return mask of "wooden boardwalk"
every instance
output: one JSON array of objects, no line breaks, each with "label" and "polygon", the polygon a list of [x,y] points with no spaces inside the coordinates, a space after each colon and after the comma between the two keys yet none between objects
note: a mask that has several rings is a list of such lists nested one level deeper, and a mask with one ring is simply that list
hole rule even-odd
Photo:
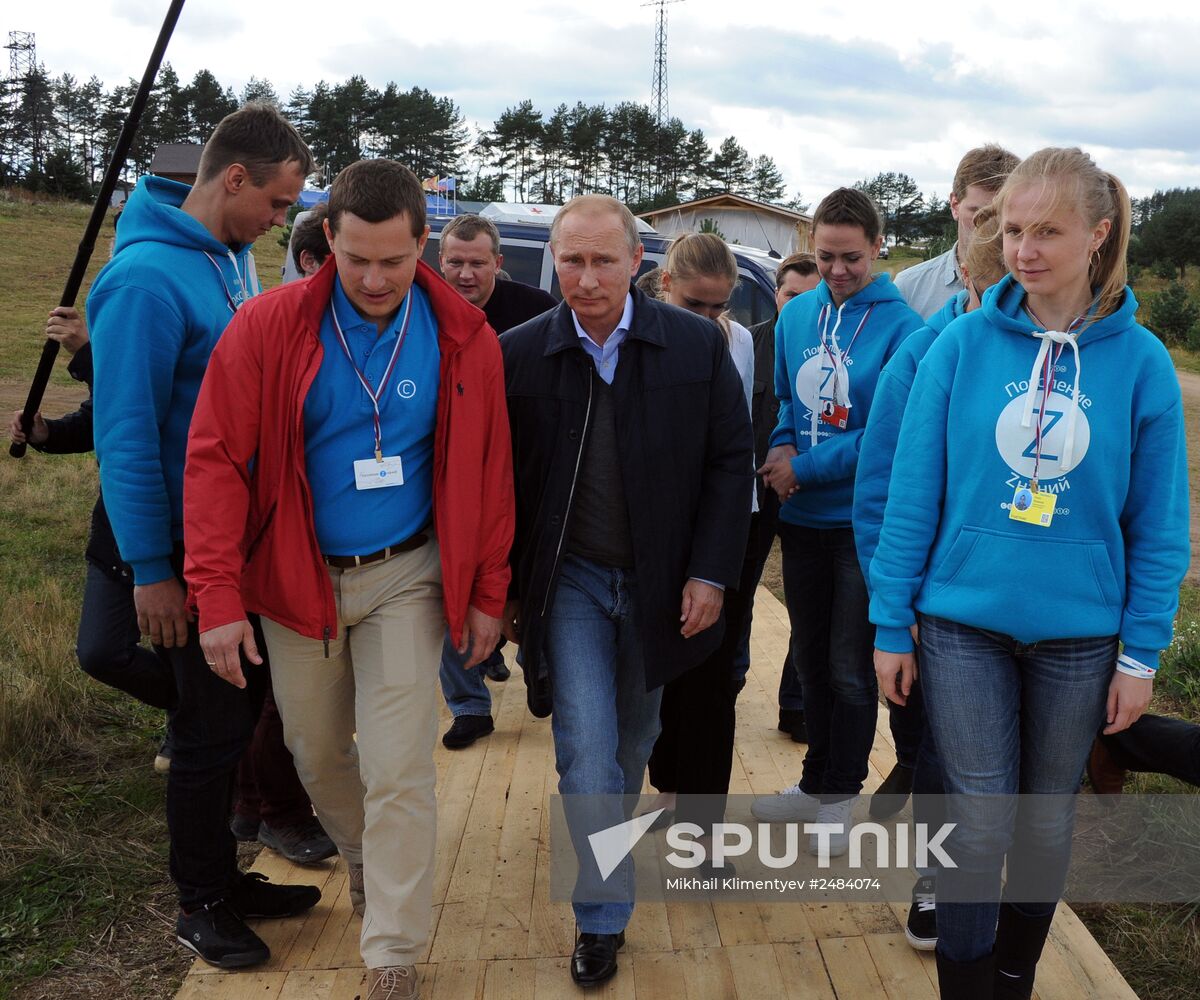
[{"label": "wooden boardwalk", "polygon": [[[434,934],[420,967],[422,1000],[549,1000],[583,995],[569,980],[567,961],[574,942],[571,906],[549,901],[549,798],[556,786],[549,720],[537,720],[526,711],[523,681],[515,668],[510,682],[492,685],[496,732],[466,750],[451,752],[437,744],[439,831],[434,893]],[[615,979],[587,995],[647,1000],[835,1000],[937,1000],[933,956],[912,950],[902,933],[908,903],[638,903]],[[264,849],[255,867],[277,881],[322,882],[324,900],[307,915],[290,920],[261,922],[256,928],[272,949],[271,963],[253,971],[226,974],[196,961],[177,1000],[353,1000],[367,993],[358,947],[360,922],[348,905],[344,865],[302,870]],[[778,672],[789,635],[785,610],[762,588],[756,599],[752,671],[739,701],[732,793],[771,793],[797,780],[803,749],[775,730]],[[1136,996],[1075,915],[1061,905],[1039,968],[1036,996],[1043,1000],[1136,1000]],[[875,788],[895,762],[885,712],[881,710],[867,790]]]}]

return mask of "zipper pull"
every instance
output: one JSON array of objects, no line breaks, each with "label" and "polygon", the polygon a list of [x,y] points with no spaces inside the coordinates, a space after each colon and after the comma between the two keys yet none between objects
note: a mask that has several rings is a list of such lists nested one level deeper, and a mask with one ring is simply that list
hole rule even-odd
[{"label": "zipper pull", "polygon": [[324,656],[327,660],[329,657],[329,646],[331,630],[330,626],[325,626],[323,636]]}]

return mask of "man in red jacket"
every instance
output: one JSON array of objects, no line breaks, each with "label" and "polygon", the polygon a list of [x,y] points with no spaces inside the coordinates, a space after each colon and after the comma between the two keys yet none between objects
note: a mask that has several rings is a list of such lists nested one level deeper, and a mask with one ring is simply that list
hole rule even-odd
[{"label": "man in red jacket", "polygon": [[390,160],[369,160],[346,167],[331,188],[326,229],[333,256],[312,279],[274,289],[240,310],[213,354],[193,419],[185,475],[186,575],[200,615],[201,643],[214,671],[233,684],[243,684],[240,657],[258,658],[246,612],[261,614],[288,745],[322,822],[349,865],[351,900],[364,917],[360,949],[371,974],[369,1000],[416,997],[415,968],[429,934],[435,841],[434,746],[438,705],[436,681],[444,628],[472,667],[494,650],[509,580],[507,561],[515,519],[509,434],[500,349],[484,317],[419,260],[428,232],[420,183],[408,169]]}]

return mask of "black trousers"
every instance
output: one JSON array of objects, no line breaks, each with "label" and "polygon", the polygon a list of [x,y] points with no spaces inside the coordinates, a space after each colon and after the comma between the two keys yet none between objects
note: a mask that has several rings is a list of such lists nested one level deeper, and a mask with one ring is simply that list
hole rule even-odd
[{"label": "black trousers", "polygon": [[131,584],[113,576],[89,560],[77,641],[77,655],[84,672],[98,681],[122,691],[153,707],[173,711],[178,699],[174,672],[167,658],[139,645],[140,637]]},{"label": "black trousers", "polygon": [[1200,787],[1200,725],[1178,719],[1146,714],[1127,729],[1115,734],[1099,737],[1118,765],[1132,771],[1161,773]]},{"label": "black trousers", "polygon": [[752,567],[749,557],[744,563],[739,588],[726,590],[724,600],[725,633],[720,645],[706,660],[664,687],[660,711],[662,729],[648,762],[651,784],[661,792],[678,792],[676,822],[693,822],[705,828],[723,820],[732,766],[737,690],[732,682],[734,661],[745,619],[750,613],[753,588],[743,586]]}]

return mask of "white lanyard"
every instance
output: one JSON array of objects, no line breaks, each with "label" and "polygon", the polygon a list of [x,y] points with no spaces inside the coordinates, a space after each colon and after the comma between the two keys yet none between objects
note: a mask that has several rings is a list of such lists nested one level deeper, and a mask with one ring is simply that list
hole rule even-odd
[{"label": "white lanyard", "polygon": [[376,462],[383,462],[381,435],[381,421],[379,403],[395,367],[409,328],[412,292],[411,288],[405,298],[404,313],[399,334],[387,367],[377,390],[373,389],[364,375],[355,362],[337,316],[336,309],[331,301],[330,309],[336,334],[346,356],[363,388],[367,393],[373,405],[374,449]]},{"label": "white lanyard", "polygon": [[229,258],[233,266],[241,294],[241,299],[237,300],[231,295],[227,286],[224,273],[214,257],[206,251],[204,253],[218,274],[231,311],[236,313],[237,309],[250,297],[249,291],[238,267],[237,260],[232,251],[228,251]]},{"label": "white lanyard", "polygon": [[[1066,332],[1044,330],[1033,332],[1033,336],[1042,341],[1030,375],[1021,424],[1025,428],[1031,427],[1040,376],[1042,401],[1037,413],[1034,467],[1031,485],[1035,493],[1038,488],[1043,431],[1042,427],[1053,384],[1057,363],[1065,346],[1069,345],[1073,349],[1075,365],[1074,385],[1071,407],[1067,422],[1066,436],[1059,460],[1060,471],[1069,468],[1073,455],[1079,406],[1080,361],[1076,330],[1083,324],[1084,316],[1077,316],[1069,325]],[[1045,326],[1026,305],[1026,312],[1040,326]],[[1056,345],[1052,356],[1050,351],[1051,343]]]},{"label": "white lanyard", "polygon": [[[840,350],[837,341],[837,332],[841,324],[843,303],[838,309],[835,323],[832,331],[828,330],[830,314],[833,308],[828,304],[823,307],[818,317],[818,324],[820,328],[820,345],[824,353],[828,355],[832,368],[832,393],[833,401],[836,405],[850,407],[848,387],[849,383],[846,364],[858,336],[862,331],[874,307],[874,303],[866,310],[845,350]],[[810,433],[811,443],[814,448],[818,442],[820,418],[820,389],[811,412]]]}]

